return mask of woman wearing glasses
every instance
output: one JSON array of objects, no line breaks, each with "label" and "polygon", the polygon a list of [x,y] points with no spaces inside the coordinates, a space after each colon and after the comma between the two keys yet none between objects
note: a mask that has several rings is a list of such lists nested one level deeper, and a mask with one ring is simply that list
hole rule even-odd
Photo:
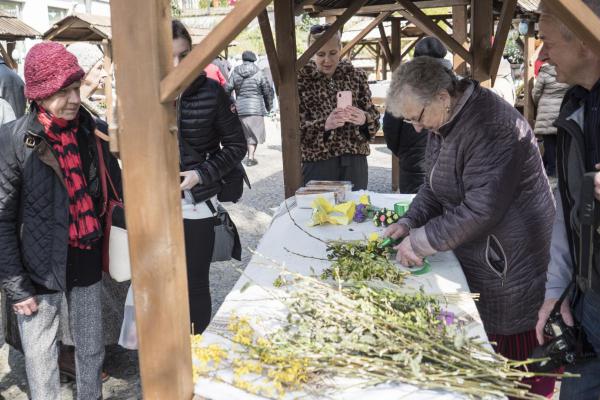
[{"label": "woman wearing glasses", "polygon": [[[533,132],[524,118],[509,104],[493,92],[468,79],[460,80],[437,60],[429,57],[419,57],[395,70],[387,101],[387,110],[396,116],[401,116],[418,131],[429,129],[429,141],[426,154],[428,177],[416,196],[404,218],[387,230],[386,235],[404,239],[396,248],[398,261],[407,266],[422,265],[423,258],[444,251],[453,250],[461,264],[471,291],[481,295],[477,305],[489,339],[496,342],[496,351],[510,358],[522,360],[528,357],[537,344],[535,331],[537,311],[543,302],[555,206]],[[533,382],[533,393],[552,395],[554,383],[551,378]]]},{"label": "woman wearing glasses", "polygon": [[[309,63],[299,71],[298,86],[300,101],[300,114],[301,146],[304,183],[313,180],[347,180],[353,182],[355,190],[367,188],[368,176],[367,157],[370,153],[369,142],[379,128],[379,113],[375,108],[371,100],[371,94],[365,73],[356,70],[349,61],[340,61],[341,53],[341,34],[337,32],[331,39],[322,46]],[[330,25],[316,25],[311,28],[308,40],[309,47],[329,29]],[[338,104],[338,97],[342,100]]]}]

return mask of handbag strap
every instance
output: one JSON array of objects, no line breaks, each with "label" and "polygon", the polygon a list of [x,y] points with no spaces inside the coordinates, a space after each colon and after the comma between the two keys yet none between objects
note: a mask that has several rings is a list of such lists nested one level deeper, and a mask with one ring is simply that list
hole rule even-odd
[{"label": "handbag strap", "polygon": [[215,217],[219,214],[218,213],[214,206],[210,200],[206,200],[205,202],[209,209]]},{"label": "handbag strap", "polygon": [[98,155],[98,166],[100,174],[101,184],[103,194],[105,201],[102,208],[101,216],[105,214],[108,207],[109,198],[108,189],[109,184],[115,200],[122,201],[122,200],[118,194],[116,188],[108,171],[104,157],[104,154],[102,146],[100,137],[97,133],[102,133],[96,130],[96,143]]}]

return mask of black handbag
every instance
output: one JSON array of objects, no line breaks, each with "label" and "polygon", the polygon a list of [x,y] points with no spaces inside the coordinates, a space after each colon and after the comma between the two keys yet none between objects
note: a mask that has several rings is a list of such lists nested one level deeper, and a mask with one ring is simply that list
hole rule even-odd
[{"label": "black handbag", "polygon": [[[242,197],[244,181],[251,190],[251,185],[248,177],[242,164],[238,163],[234,168],[221,179],[221,189],[217,196],[218,200],[221,202],[231,202],[236,203]],[[198,160],[207,160],[211,157],[208,152],[204,157],[197,151],[179,134],[179,138],[184,147],[187,152]]]},{"label": "black handbag", "polygon": [[207,200],[206,203],[215,218],[215,227],[214,225],[215,238],[211,262],[228,261],[233,258],[241,262],[241,244],[238,232],[236,227],[225,208],[219,204],[216,210],[211,201]]}]

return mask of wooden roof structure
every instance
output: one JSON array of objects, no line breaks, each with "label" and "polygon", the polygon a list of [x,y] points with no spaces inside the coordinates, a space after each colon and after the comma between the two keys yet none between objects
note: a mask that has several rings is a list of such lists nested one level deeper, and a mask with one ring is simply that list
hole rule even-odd
[{"label": "wooden roof structure", "polygon": [[17,41],[27,39],[35,39],[40,37],[41,35],[38,31],[28,25],[16,17],[10,15],[0,10],[0,40],[5,41]]},{"label": "wooden roof structure", "polygon": [[111,21],[110,17],[81,13],[73,13],[75,14],[69,15],[57,22],[43,34],[43,39],[64,42],[91,42],[102,43],[104,39],[110,41],[112,37],[111,28]]},{"label": "wooden roof structure", "polygon": [[[473,77],[488,85],[499,63],[518,0],[504,0],[501,4],[499,26],[493,33],[494,0],[473,0],[468,17],[467,7],[471,2],[463,0],[391,1],[343,0],[240,0],[230,12],[176,68],[172,64],[172,39],[169,0],[111,0],[113,46],[117,78],[118,118],[110,132],[118,142],[122,161],[127,223],[136,312],[141,381],[145,399],[191,400],[193,392],[189,310],[180,190],[177,127],[173,102],[197,76],[254,18],[258,18],[280,100],[285,192],[288,198],[301,184],[301,169],[297,72],[329,38],[325,34],[298,57],[296,53],[295,16],[312,6],[316,13],[337,17],[328,31],[332,34],[354,15],[370,15],[383,21],[382,13],[397,13],[428,34],[437,36],[458,58],[470,64]],[[545,4],[580,38],[600,54],[600,20],[579,0],[544,0]],[[450,36],[420,9],[436,6],[452,6],[454,30]],[[390,58],[396,62],[400,60],[399,35],[395,35],[388,49]],[[266,8],[273,1],[276,29],[273,35]],[[467,40],[467,18],[471,19],[470,41]],[[394,23],[392,29],[399,32],[399,24]],[[490,39],[495,36],[493,47]]]}]

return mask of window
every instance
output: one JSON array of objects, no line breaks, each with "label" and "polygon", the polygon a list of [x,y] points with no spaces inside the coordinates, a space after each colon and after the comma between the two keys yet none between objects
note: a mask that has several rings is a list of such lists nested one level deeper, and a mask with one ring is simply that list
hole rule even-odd
[{"label": "window", "polygon": [[61,8],[55,7],[48,7],[48,16],[50,25],[51,25],[67,16],[68,12],[68,9]]},{"label": "window", "polygon": [[12,1],[8,0],[0,0],[0,10],[10,15],[18,18],[21,17],[22,6],[21,2]]}]

